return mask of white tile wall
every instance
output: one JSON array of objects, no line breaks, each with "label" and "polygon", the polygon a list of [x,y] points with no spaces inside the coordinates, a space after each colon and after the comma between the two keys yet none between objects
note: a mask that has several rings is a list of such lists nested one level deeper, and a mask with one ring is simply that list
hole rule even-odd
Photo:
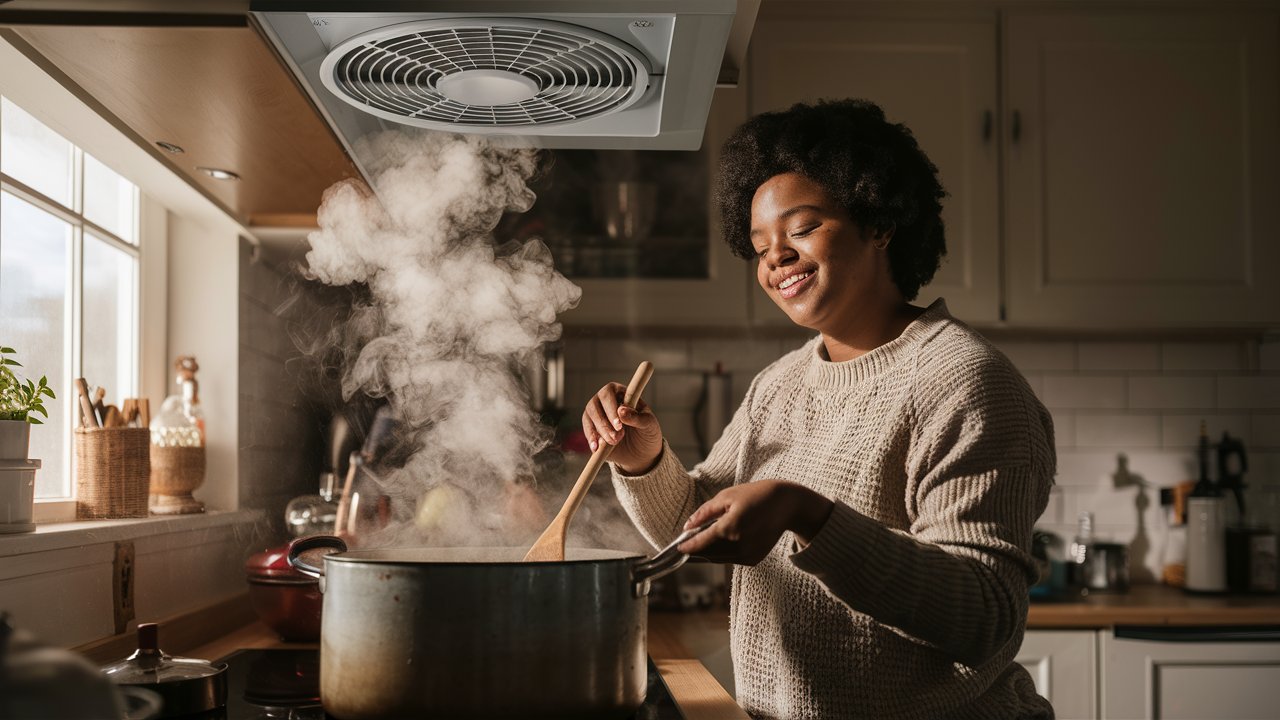
[{"label": "white tile wall", "polygon": [[1041,398],[1046,405],[1052,408],[1089,408],[1093,409],[1124,408],[1126,404],[1126,377],[1113,375],[1094,375],[1056,374],[1044,376]]},{"label": "white tile wall", "polygon": [[1090,342],[1081,344],[1077,347],[1078,367],[1080,371],[1153,370],[1159,370],[1161,366],[1160,345],[1156,343]]},{"label": "white tile wall", "polygon": [[[1196,447],[1201,419],[1215,442],[1224,431],[1243,440],[1249,451],[1249,504],[1274,527],[1280,530],[1280,336],[1261,341],[1191,341],[1001,340],[997,344],[1027,377],[1029,384],[1054,415],[1058,462],[1057,483],[1039,526],[1070,538],[1079,512],[1094,511],[1099,534],[1107,538],[1131,543],[1135,578],[1150,578],[1158,571],[1164,534],[1159,505],[1159,488],[1197,477]],[[785,352],[802,344],[808,337],[798,334],[777,339],[631,338],[621,354],[611,348],[619,341],[576,337],[566,339],[570,398],[585,397],[580,389],[622,376],[641,357],[655,358],[657,387],[649,396],[660,409],[668,439],[688,464],[697,460],[690,419],[703,373],[719,359],[733,372],[736,395],[740,399],[754,374]],[[625,357],[627,362],[601,360],[606,354]]]}]

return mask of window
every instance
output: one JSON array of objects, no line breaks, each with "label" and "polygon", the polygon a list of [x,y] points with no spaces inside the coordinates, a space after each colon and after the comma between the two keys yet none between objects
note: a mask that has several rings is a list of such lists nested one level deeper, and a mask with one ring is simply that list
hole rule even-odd
[{"label": "window", "polygon": [[45,404],[50,417],[43,429],[32,433],[31,456],[44,462],[36,477],[36,499],[73,500],[71,432],[80,415],[71,379],[82,376],[106,390],[107,402],[115,404],[137,394],[139,343],[139,188],[5,98],[0,96],[0,344],[15,348],[26,371],[33,376],[47,375],[59,398]]}]

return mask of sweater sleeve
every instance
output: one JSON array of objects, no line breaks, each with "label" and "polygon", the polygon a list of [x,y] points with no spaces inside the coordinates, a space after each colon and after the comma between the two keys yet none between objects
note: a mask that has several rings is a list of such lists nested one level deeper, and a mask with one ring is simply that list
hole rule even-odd
[{"label": "sweater sleeve", "polygon": [[698,507],[722,490],[736,483],[738,468],[738,460],[747,437],[751,404],[758,378],[752,384],[746,396],[723,433],[713,446],[705,461],[687,471],[665,440],[657,464],[649,471],[641,475],[625,475],[615,464],[610,463],[614,486],[621,505],[645,538],[656,548],[664,547],[681,532],[684,523]]},{"label": "sweater sleeve", "polygon": [[790,556],[795,566],[815,576],[833,596],[851,608],[917,639],[936,646],[960,662],[975,668],[1020,640],[1026,616],[1028,583],[1034,580],[1035,568],[1029,553],[1032,526],[1046,505],[1054,467],[1051,419],[1019,377],[999,378],[924,399],[921,407],[930,408],[921,419],[907,469],[911,496],[905,499],[913,517],[909,531],[893,530],[837,501],[829,520],[808,546]]}]

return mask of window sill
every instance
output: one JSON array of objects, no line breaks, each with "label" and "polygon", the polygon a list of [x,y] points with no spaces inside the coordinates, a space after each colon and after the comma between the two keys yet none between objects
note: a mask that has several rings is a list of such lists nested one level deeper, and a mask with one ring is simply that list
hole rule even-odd
[{"label": "window sill", "polygon": [[85,545],[135,539],[149,536],[227,526],[258,523],[266,517],[262,510],[237,510],[174,516],[161,516],[131,519],[91,520],[41,524],[32,532],[0,536],[0,558],[45,551],[77,547]]}]

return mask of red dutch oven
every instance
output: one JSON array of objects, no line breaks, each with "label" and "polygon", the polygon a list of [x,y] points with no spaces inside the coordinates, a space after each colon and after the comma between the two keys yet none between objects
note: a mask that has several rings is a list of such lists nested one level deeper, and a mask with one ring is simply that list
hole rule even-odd
[{"label": "red dutch oven", "polygon": [[318,580],[293,569],[288,562],[288,544],[255,553],[245,563],[251,605],[260,620],[287,641],[298,642],[313,642],[319,640],[321,632],[321,613],[323,602]]}]

